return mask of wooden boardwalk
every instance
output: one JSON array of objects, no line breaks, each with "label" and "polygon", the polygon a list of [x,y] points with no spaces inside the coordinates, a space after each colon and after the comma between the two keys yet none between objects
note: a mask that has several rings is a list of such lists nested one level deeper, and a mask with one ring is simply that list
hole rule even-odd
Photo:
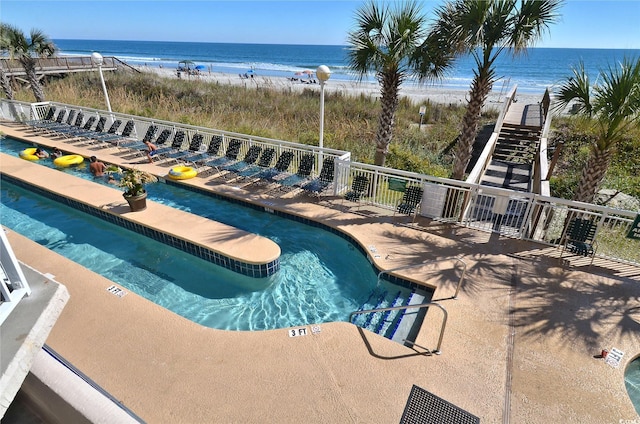
[{"label": "wooden boardwalk", "polygon": [[[48,75],[58,75],[70,73],[95,71],[99,68],[91,61],[91,56],[79,56],[77,57],[62,57],[42,58],[36,59],[36,72],[39,76]],[[22,77],[26,76],[26,72],[20,62],[14,59],[0,58],[0,66],[7,77]],[[138,72],[138,70],[115,57],[103,57],[104,61],[102,67],[102,71],[114,71],[120,69],[126,69]]]}]

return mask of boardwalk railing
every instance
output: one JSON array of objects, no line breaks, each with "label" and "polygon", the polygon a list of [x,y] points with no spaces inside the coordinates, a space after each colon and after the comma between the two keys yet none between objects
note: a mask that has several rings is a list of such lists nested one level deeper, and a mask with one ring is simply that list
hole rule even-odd
[{"label": "boardwalk railing", "polygon": [[[97,69],[97,67],[92,61],[90,56],[66,56],[64,57],[37,58],[35,69],[37,74],[55,74],[77,72],[84,72]],[[26,73],[23,67],[17,59],[0,58],[0,66],[7,76],[24,76]],[[106,71],[111,70],[115,70],[121,68],[125,68],[137,71],[132,67],[125,63],[115,57],[107,56],[103,58],[102,69]]]},{"label": "boardwalk railing", "polygon": [[[223,137],[225,143],[234,138],[243,140],[245,145],[256,143],[274,147],[278,152],[288,150],[293,151],[297,161],[302,153],[310,153],[316,156],[317,162],[323,157],[331,156],[335,158],[335,182],[332,194],[339,198],[349,191],[355,176],[365,176],[369,182],[367,190],[361,200],[361,205],[368,205],[394,213],[408,186],[417,185],[423,188],[424,193],[416,215],[440,221],[452,223],[481,231],[497,233],[504,236],[537,242],[547,246],[561,246],[568,223],[574,216],[586,217],[597,222],[598,230],[596,237],[598,242],[596,256],[633,264],[640,265],[640,240],[626,238],[639,211],[622,210],[551,197],[545,194],[528,193],[481,185],[474,183],[437,177],[351,161],[350,152],[328,149],[321,149],[315,146],[259,137],[147,118],[92,109],[82,108],[86,117],[92,113],[109,117],[108,123],[114,119],[135,120],[136,138],[141,138],[150,124],[164,128],[182,129],[187,132],[190,138],[196,133]],[[58,103],[33,104],[13,101],[0,100],[0,119],[23,122],[35,119],[42,119],[51,104],[59,108],[81,109],[75,106]],[[313,175],[320,172],[317,166]]]}]

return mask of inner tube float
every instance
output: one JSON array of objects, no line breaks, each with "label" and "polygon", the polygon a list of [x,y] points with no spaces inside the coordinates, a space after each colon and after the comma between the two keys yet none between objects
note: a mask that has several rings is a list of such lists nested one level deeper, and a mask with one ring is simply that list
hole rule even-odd
[{"label": "inner tube float", "polygon": [[193,178],[197,175],[197,171],[191,167],[185,166],[179,166],[171,169],[168,174],[168,178],[174,180],[184,180]]},{"label": "inner tube float", "polygon": [[69,166],[81,164],[84,160],[84,156],[78,155],[72,154],[74,155],[65,155],[55,159],[53,161],[56,166],[65,167],[69,167]]},{"label": "inner tube float", "polygon": [[39,157],[35,155],[37,148],[28,148],[20,152],[19,156],[23,159],[30,161],[35,161],[39,160]]}]

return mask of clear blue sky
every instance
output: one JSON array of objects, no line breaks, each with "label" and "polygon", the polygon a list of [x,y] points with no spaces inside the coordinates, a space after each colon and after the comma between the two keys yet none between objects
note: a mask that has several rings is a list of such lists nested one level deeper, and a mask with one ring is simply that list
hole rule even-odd
[{"label": "clear blue sky", "polygon": [[[346,35],[353,26],[355,12],[365,1],[144,1],[140,0],[122,1],[94,1],[90,0],[59,1],[3,0],[0,3],[0,21],[14,25],[27,33],[32,28],[41,29],[52,39],[94,39],[215,42],[346,45]],[[640,0],[615,1],[611,0],[568,0],[561,10],[562,17],[537,46],[542,47],[610,48],[625,48],[640,49]],[[435,1],[424,1],[423,11],[430,17],[435,6],[443,2]]]}]

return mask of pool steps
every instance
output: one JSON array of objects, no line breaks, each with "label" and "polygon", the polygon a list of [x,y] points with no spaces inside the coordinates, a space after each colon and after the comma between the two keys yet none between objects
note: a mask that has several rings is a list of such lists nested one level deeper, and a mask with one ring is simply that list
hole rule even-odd
[{"label": "pool steps", "polygon": [[[404,309],[366,314],[368,315],[359,314],[354,317],[352,323],[360,327],[394,341],[403,344],[405,340],[411,340],[415,338],[416,326],[422,323],[424,316],[424,312],[408,309]],[[425,302],[425,295],[419,293],[414,289],[407,295],[403,295],[401,291],[394,294],[385,290],[373,289],[366,302],[361,305],[358,311],[362,311],[368,309],[374,309],[419,304]]]}]

